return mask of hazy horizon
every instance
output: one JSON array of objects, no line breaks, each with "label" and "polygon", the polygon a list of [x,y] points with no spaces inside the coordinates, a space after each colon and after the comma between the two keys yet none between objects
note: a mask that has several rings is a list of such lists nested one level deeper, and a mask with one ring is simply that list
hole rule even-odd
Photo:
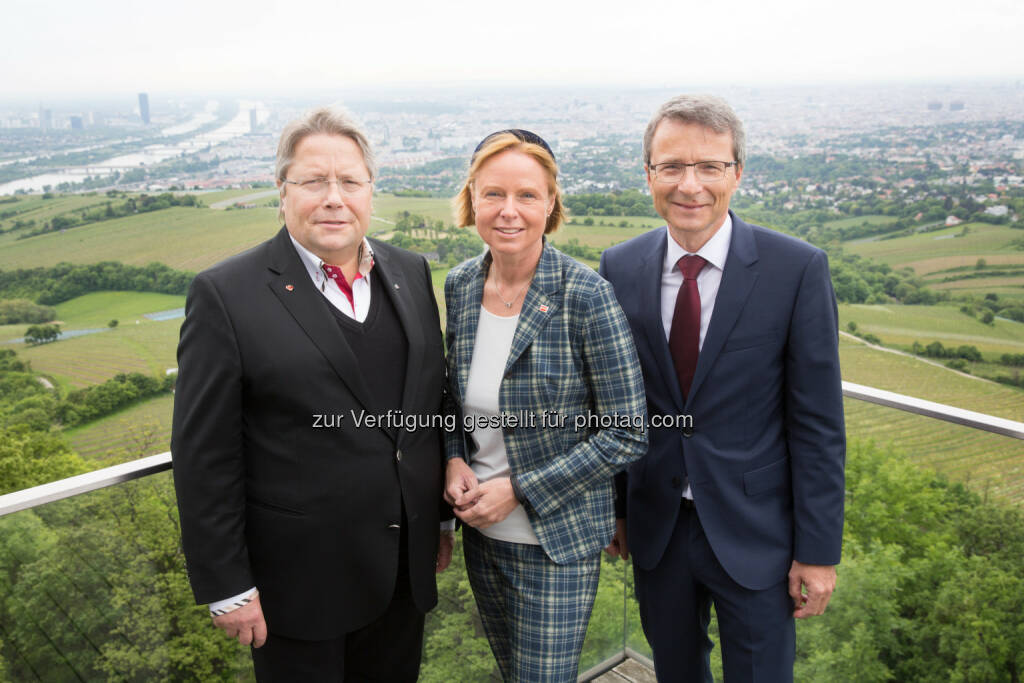
[{"label": "hazy horizon", "polygon": [[789,0],[771,4],[742,1],[723,6],[652,0],[628,11],[612,3],[546,3],[539,0],[521,0],[511,9],[486,7],[464,0],[428,5],[398,2],[341,7],[337,0],[309,0],[298,7],[260,0],[236,7],[186,0],[172,7],[107,0],[97,4],[13,0],[6,13],[9,29],[0,63],[4,99],[21,100],[49,95],[91,96],[140,91],[185,94],[314,93],[337,90],[596,87],[689,90],[729,87],[782,87],[848,85],[922,85],[989,82],[1018,86],[1024,79],[1024,10],[1011,0],[979,0],[968,5],[948,0],[921,8],[880,0],[864,0],[856,5],[830,6],[808,0]]}]

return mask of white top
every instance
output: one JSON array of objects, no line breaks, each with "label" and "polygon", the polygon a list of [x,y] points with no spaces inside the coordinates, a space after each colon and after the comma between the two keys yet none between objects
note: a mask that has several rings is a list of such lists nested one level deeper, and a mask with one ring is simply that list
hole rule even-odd
[{"label": "white top", "polygon": [[[500,416],[499,391],[520,315],[504,317],[491,314],[482,305],[465,393],[464,416],[476,424],[478,417]],[[478,427],[471,433],[478,450],[473,454],[470,466],[479,481],[483,482],[511,475],[501,427]],[[517,505],[505,520],[479,531],[484,535],[497,540],[516,543],[540,545],[522,505]]]},{"label": "white top", "polygon": [[[701,306],[699,344],[698,348],[702,349],[714,308],[731,242],[732,225],[731,216],[727,213],[724,223],[716,232],[696,253],[708,262],[696,278]],[[691,253],[686,251],[672,236],[670,231],[666,228],[667,245],[661,280],[661,314],[666,340],[669,339],[673,315],[678,292],[683,282],[683,276],[677,265],[680,258]],[[688,481],[682,495],[689,499],[694,498]]]}]

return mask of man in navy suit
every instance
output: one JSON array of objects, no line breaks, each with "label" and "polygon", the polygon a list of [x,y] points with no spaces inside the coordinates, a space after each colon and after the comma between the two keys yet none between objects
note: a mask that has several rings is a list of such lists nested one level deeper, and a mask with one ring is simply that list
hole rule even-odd
[{"label": "man in navy suit", "polygon": [[668,224],[603,252],[601,274],[611,282],[632,329],[644,375],[651,425],[648,456],[632,466],[619,484],[620,524],[608,552],[626,557],[633,551],[637,595],[644,631],[652,647],[659,681],[710,681],[708,625],[711,602],[716,606],[726,681],[792,681],[795,652],[795,619],[823,613],[835,586],[843,523],[845,438],[838,353],[837,309],[826,256],[820,249],[778,232],[741,221],[728,207],[743,173],[745,138],[742,124],[726,102],[709,96],[679,96],[665,103],[648,124],[643,143],[644,164],[655,208]]}]

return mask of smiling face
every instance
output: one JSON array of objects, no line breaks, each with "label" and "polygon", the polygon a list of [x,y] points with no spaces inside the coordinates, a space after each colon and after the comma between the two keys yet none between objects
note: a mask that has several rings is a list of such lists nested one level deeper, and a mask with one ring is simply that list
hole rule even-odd
[{"label": "smiling face", "polygon": [[[647,178],[655,208],[666,221],[673,238],[690,253],[695,252],[714,235],[724,222],[732,195],[742,175],[742,167],[736,166],[726,169],[725,178],[712,182],[703,182],[697,179],[693,168],[688,168],[679,183],[667,184],[657,181],[648,167]],[[652,138],[650,164],[655,165],[670,162],[689,164],[704,161],[734,161],[732,134],[718,133],[701,125],[667,118],[659,124]]]},{"label": "smiling face", "polygon": [[490,248],[495,258],[506,256],[514,258],[540,256],[547,217],[555,202],[551,186],[553,182],[546,170],[531,156],[515,150],[508,150],[493,156],[481,166],[472,182],[472,202],[477,230],[483,240]]},{"label": "smiling face", "polygon": [[[330,183],[325,194],[277,181],[281,191],[281,203],[287,229],[292,236],[307,249],[329,264],[344,265],[357,259],[358,249],[369,226],[372,201],[372,188],[367,184],[355,195],[341,195],[336,183]],[[295,148],[293,159],[287,173],[287,180],[300,182],[316,178],[365,180],[370,177],[359,146],[349,137],[328,134],[313,134],[302,139]]]}]

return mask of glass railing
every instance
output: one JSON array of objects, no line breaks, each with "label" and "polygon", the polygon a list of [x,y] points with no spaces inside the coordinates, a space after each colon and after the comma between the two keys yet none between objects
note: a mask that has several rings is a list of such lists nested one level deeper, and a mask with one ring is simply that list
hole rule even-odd
[{"label": "glass railing", "polygon": [[[194,605],[185,574],[168,452],[0,497],[0,681],[50,681],[253,680],[249,652],[212,629],[205,609]],[[913,461],[945,473],[981,495],[1019,501],[1024,495],[1013,487],[1024,481],[1024,460],[1019,439],[1024,439],[1024,424],[844,382],[850,437],[867,436],[883,449],[893,446]],[[452,567],[438,577],[440,604],[427,618],[421,681],[498,681],[499,677],[480,625],[458,543]],[[615,666],[649,666],[650,652],[640,626],[630,563],[604,558],[600,585],[580,665],[581,680],[594,680]],[[829,608],[831,618],[798,624],[798,648],[821,646],[837,623],[859,634],[856,620],[872,613],[869,567],[856,552],[844,554],[841,587]],[[853,508],[871,487],[849,490],[847,524],[860,524],[869,512]],[[850,482],[863,476],[864,458],[850,460]],[[808,672],[818,666],[809,652],[798,650],[798,659]],[[718,678],[721,670],[716,648],[712,664]],[[879,512],[910,517],[914,511]],[[820,666],[840,666],[830,659]],[[958,454],[942,458],[945,449]]]}]

